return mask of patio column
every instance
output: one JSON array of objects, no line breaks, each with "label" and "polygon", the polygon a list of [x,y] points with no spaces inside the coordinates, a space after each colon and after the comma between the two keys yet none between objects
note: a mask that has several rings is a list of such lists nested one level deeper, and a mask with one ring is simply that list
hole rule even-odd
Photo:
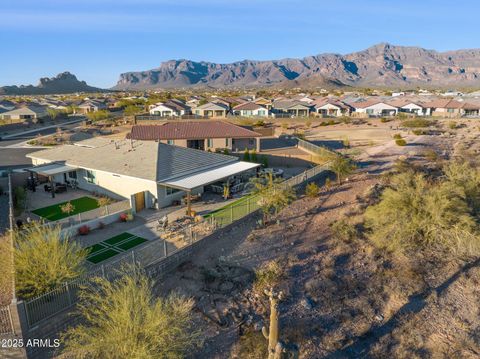
[{"label": "patio column", "polygon": [[188,190],[187,193],[187,213],[186,211],[187,216],[191,216],[191,190]]},{"label": "patio column", "polygon": [[54,198],[55,198],[55,189],[54,185],[53,176],[49,176],[49,178],[51,189],[51,197]]}]

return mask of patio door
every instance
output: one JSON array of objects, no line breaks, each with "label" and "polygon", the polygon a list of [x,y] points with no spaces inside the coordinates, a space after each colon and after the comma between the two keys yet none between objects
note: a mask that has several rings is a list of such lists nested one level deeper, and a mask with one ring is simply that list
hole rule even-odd
[{"label": "patio door", "polygon": [[135,194],[135,210],[137,213],[144,209],[145,207],[145,196],[144,192],[140,192]]}]

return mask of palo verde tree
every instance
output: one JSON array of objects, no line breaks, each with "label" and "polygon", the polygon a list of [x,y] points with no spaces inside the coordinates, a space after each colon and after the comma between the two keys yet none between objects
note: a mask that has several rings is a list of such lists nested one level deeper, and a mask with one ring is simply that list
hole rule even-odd
[{"label": "palo verde tree", "polygon": [[264,221],[266,221],[270,215],[277,215],[279,211],[292,202],[296,197],[294,189],[282,183],[282,180],[274,178],[271,173],[263,177],[251,179],[254,184],[254,193],[258,195],[259,199],[259,205],[261,206],[264,216]]},{"label": "palo verde tree", "polygon": [[60,226],[42,226],[39,222],[34,222],[15,234],[15,244],[14,255],[16,278],[16,289],[19,296],[25,299],[40,295],[52,290],[68,281],[76,278],[85,272],[84,261],[87,255],[87,251],[81,247],[78,243],[72,240],[68,236],[62,235]]},{"label": "palo verde tree", "polygon": [[351,174],[355,170],[356,166],[355,164],[350,158],[338,155],[333,158],[330,168],[335,174],[337,178],[338,183],[340,184],[342,183],[342,179]]},{"label": "palo verde tree", "polygon": [[461,187],[449,180],[433,179],[426,178],[423,174],[409,171],[392,177],[388,188],[384,190],[379,203],[368,208],[365,213],[366,225],[370,232],[369,236],[376,245],[392,250],[404,251],[420,248],[439,248],[461,253],[471,254],[480,253],[480,234],[477,219],[472,214],[472,209]]},{"label": "palo verde tree", "polygon": [[96,285],[85,289],[80,292],[81,301],[78,308],[79,314],[84,318],[85,323],[68,330],[63,336],[65,346],[64,351],[67,357],[80,358],[135,358],[139,359],[158,358],[181,358],[187,355],[199,342],[199,332],[192,328],[192,318],[193,300],[182,297],[176,294],[171,294],[165,298],[155,298],[152,292],[152,283],[138,268],[127,267],[120,278],[113,282],[100,278],[96,278]]}]

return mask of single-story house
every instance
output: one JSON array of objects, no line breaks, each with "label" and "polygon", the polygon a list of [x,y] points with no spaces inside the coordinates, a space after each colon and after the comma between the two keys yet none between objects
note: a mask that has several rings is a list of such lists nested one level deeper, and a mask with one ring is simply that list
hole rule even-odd
[{"label": "single-story house", "polygon": [[164,117],[178,117],[191,114],[191,108],[180,101],[172,99],[166,102],[157,104],[150,106],[149,113],[152,115],[158,115]]},{"label": "single-story house", "polygon": [[398,108],[398,112],[402,113],[406,113],[413,114],[421,116],[430,116],[430,109],[423,104],[422,102],[418,101],[414,101],[410,99],[406,98],[399,98],[390,101],[387,103],[393,106]]},{"label": "single-story house", "polygon": [[91,112],[95,112],[101,110],[105,110],[109,107],[106,104],[100,101],[92,100],[86,100],[78,105],[76,108],[75,112],[77,113],[81,113],[85,114]]},{"label": "single-story house", "polygon": [[246,128],[223,121],[185,121],[183,122],[169,122],[159,125],[135,125],[127,136],[128,139],[147,141],[158,141],[172,145],[202,150],[212,151],[224,149],[231,151],[242,151],[246,149],[260,151],[260,134]]},{"label": "single-story house", "polygon": [[27,106],[23,106],[19,108],[9,111],[4,112],[0,114],[0,118],[7,120],[29,120],[38,119],[42,118],[47,117],[48,114],[46,106],[35,106],[29,105]]},{"label": "single-story house", "polygon": [[205,104],[197,107],[192,110],[195,115],[207,117],[211,118],[226,117],[228,112],[229,112],[229,106],[222,103],[219,103],[209,102]]},{"label": "single-story house", "polygon": [[307,103],[293,100],[280,100],[278,101],[274,101],[272,106],[273,106],[272,112],[275,114],[288,115],[292,117],[305,117],[309,115],[313,107]]},{"label": "single-story house", "polygon": [[235,115],[247,117],[269,117],[270,114],[269,111],[266,107],[260,105],[253,102],[248,102],[241,104],[233,108],[233,114]]},{"label": "single-story house", "polygon": [[368,116],[395,116],[398,112],[398,108],[380,100],[374,99],[369,100],[351,103],[350,105],[355,109],[355,113],[361,114],[365,114]]},{"label": "single-story house", "polygon": [[117,140],[102,138],[96,138],[69,145],[64,145],[28,154],[34,167],[28,169],[29,172],[49,177],[50,181],[58,183],[76,182],[78,188],[91,192],[101,193],[116,199],[129,199],[133,210],[137,212],[145,208],[159,208],[168,206],[184,197],[187,192],[188,197],[192,193],[196,194],[204,192],[205,186],[233,176],[253,172],[260,165],[241,161],[237,157],[180,147],[153,141]]},{"label": "single-story house", "polygon": [[462,102],[450,99],[439,99],[424,104],[429,109],[432,116],[456,117],[469,116],[479,116],[480,107],[476,105],[464,102]]},{"label": "single-story house", "polygon": [[8,111],[14,110],[16,106],[15,107],[15,103],[11,102],[12,101],[6,100],[5,99],[0,101],[0,108],[5,110]]},{"label": "single-story house", "polygon": [[321,98],[316,100],[311,103],[314,107],[315,112],[319,115],[323,117],[332,117],[349,116],[353,110],[353,108],[347,104],[337,99],[331,98]]}]

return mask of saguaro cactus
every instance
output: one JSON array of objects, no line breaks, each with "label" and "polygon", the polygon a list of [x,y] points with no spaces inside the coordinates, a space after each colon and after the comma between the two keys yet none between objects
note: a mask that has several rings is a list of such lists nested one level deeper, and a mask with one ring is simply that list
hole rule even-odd
[{"label": "saguaro cactus", "polygon": [[279,316],[278,307],[279,303],[283,298],[283,292],[277,292],[272,288],[269,290],[265,290],[265,295],[269,297],[270,303],[270,321],[268,330],[265,326],[262,329],[262,333],[268,341],[268,359],[281,359],[284,352],[287,356],[293,359],[298,358],[298,350],[295,345],[294,348],[287,348],[279,339]]}]

